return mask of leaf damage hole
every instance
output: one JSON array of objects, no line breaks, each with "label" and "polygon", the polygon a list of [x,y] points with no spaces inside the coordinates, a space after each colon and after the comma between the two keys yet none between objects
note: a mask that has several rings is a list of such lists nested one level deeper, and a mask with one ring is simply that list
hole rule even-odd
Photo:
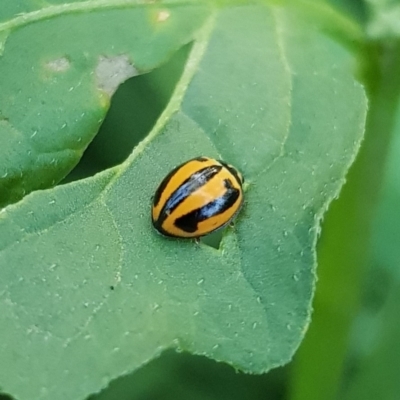
[{"label": "leaf damage hole", "polygon": [[62,57],[50,61],[46,63],[46,67],[51,70],[55,72],[63,72],[67,71],[70,67],[70,62],[66,57]]},{"label": "leaf damage hole", "polygon": [[227,227],[223,227],[225,228],[220,229],[201,238],[200,241],[204,244],[218,250],[222,241],[224,232],[226,231]]},{"label": "leaf damage hole", "polygon": [[112,96],[120,85],[122,83],[128,79],[137,75],[138,75],[138,72],[126,55],[120,55],[111,57],[104,56],[100,56],[95,72],[99,88],[105,92],[110,96]]}]

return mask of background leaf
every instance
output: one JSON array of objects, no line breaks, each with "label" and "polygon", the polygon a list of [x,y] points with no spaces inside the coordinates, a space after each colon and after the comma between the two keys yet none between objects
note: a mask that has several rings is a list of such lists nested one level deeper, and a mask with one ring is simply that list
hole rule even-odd
[{"label": "background leaf", "polygon": [[[0,49],[4,48],[0,60],[0,170],[0,207],[18,200],[32,190],[49,187],[59,182],[78,162],[83,152],[98,130],[109,105],[110,96],[121,82],[131,76],[148,71],[158,66],[183,44],[190,41],[209,13],[207,6],[199,4],[177,4],[173,6],[142,4],[131,1],[115,2],[74,2],[46,7],[33,12],[21,15],[0,24]],[[7,2],[2,8],[0,15],[16,14],[14,2]]]},{"label": "background leaf", "polygon": [[[182,76],[168,105],[150,134],[123,164],[88,179],[31,194],[18,204],[4,208],[0,218],[0,263],[2,270],[0,289],[0,351],[2,358],[0,381],[3,389],[21,399],[61,399],[82,398],[104,387],[111,379],[134,370],[169,347],[185,350],[229,363],[248,372],[260,373],[289,361],[304,335],[309,322],[315,274],[315,244],[322,215],[330,201],[337,195],[362,138],[367,101],[362,89],[352,76],[353,57],[346,49],[302,20],[295,10],[258,5],[219,9],[212,20],[204,25],[191,51]],[[165,239],[155,234],[149,223],[149,202],[158,182],[173,165],[200,154],[220,156],[238,167],[246,176],[246,206],[235,228],[226,234],[218,250],[191,242]]]}]

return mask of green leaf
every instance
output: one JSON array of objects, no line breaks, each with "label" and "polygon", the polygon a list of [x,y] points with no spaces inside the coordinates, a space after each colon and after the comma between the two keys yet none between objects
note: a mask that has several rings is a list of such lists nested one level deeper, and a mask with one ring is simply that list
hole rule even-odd
[{"label": "green leaf", "polygon": [[[15,16],[0,25],[0,207],[18,200],[31,191],[52,186],[60,181],[78,162],[83,152],[98,130],[108,108],[110,97],[120,83],[131,76],[148,71],[158,66],[183,44],[190,41],[209,13],[209,7],[199,4],[177,4],[173,5],[145,4],[127,0],[75,2],[45,7],[19,16],[13,14],[23,6],[10,1],[3,5],[0,15]],[[26,1],[24,11],[29,11],[32,1]]]},{"label": "green leaf", "polygon": [[[346,172],[358,151],[364,128],[366,101],[361,85],[354,80],[351,68],[354,58],[346,49],[302,20],[295,9],[258,5],[219,8],[199,32],[171,101],[150,133],[123,164],[88,179],[31,194],[15,205],[5,208],[0,215],[0,355],[0,385],[19,399],[68,399],[83,398],[107,385],[111,379],[135,370],[167,348],[184,350],[226,362],[247,372],[260,373],[289,361],[304,335],[309,323],[315,276],[315,246],[321,218],[329,203],[338,194]],[[168,240],[156,234],[150,224],[150,199],[160,180],[176,164],[200,154],[222,158],[241,169],[246,179],[246,205],[234,228],[228,229],[218,250],[188,241]]]}]

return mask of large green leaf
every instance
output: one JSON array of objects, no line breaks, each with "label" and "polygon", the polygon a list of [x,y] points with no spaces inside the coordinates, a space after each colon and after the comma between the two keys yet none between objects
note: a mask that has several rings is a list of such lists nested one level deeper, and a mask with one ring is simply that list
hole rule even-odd
[{"label": "large green leaf", "polygon": [[[302,339],[309,323],[315,276],[315,246],[321,218],[329,203],[338,194],[346,172],[358,149],[363,133],[366,103],[362,88],[352,76],[353,57],[346,49],[302,20],[295,10],[259,4],[218,9],[198,33],[181,78],[168,106],[149,135],[123,164],[85,180],[30,194],[20,202],[4,209],[0,215],[0,355],[0,386],[20,399],[79,399],[104,387],[113,378],[132,371],[170,347],[205,355],[231,364],[247,372],[260,373],[288,362]],[[199,154],[221,157],[237,166],[246,177],[246,205],[234,229],[229,229],[218,250],[189,241],[167,240],[152,231],[149,214],[150,199],[161,178],[176,164]]]}]

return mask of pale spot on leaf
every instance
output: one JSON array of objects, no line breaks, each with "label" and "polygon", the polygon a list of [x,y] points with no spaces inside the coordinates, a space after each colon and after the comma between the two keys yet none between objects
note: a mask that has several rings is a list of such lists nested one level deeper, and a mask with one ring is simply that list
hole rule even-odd
[{"label": "pale spot on leaf", "polygon": [[70,67],[70,62],[67,58],[63,57],[62,57],[50,61],[46,63],[46,67],[51,70],[55,72],[63,72],[67,71]]}]

